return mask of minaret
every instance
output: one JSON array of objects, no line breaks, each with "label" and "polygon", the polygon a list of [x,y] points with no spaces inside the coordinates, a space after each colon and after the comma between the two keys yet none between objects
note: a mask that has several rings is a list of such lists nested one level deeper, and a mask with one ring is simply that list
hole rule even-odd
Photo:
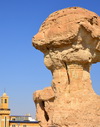
[{"label": "minaret", "polygon": [[9,127],[9,121],[10,113],[10,109],[8,107],[8,102],[9,98],[6,93],[2,93],[4,94],[0,97],[0,127]]}]

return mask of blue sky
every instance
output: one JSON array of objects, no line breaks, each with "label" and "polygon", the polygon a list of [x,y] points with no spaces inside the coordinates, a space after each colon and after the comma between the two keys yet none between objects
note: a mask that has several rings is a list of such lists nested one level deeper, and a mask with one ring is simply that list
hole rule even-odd
[{"label": "blue sky", "polygon": [[[46,68],[43,62],[43,54],[39,51],[32,47],[32,37],[37,33],[39,28],[43,21],[47,18],[49,14],[53,13],[55,11],[65,8],[74,6],[78,6],[92,11],[100,15],[100,0],[0,0],[0,97],[3,93],[5,88],[6,92],[10,98],[9,102],[9,106],[12,110],[11,114],[14,115],[23,115],[30,112],[33,117],[35,116],[35,106],[34,104],[32,95],[34,91],[42,89],[46,87],[50,86],[52,80],[52,76],[50,71]],[[93,84],[94,91],[98,94],[100,95],[100,63],[93,65],[91,69],[91,76]]]}]

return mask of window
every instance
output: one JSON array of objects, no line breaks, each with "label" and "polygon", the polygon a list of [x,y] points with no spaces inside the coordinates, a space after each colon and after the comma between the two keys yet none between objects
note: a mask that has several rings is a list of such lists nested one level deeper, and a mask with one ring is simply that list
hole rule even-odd
[{"label": "window", "polygon": [[13,118],[11,119],[14,121],[17,119]]},{"label": "window", "polygon": [[7,99],[6,100],[5,98],[4,103],[7,103]]},{"label": "window", "polygon": [[23,125],[23,127],[28,127],[25,125]]},{"label": "window", "polygon": [[12,125],[12,127],[16,127],[16,125]]}]

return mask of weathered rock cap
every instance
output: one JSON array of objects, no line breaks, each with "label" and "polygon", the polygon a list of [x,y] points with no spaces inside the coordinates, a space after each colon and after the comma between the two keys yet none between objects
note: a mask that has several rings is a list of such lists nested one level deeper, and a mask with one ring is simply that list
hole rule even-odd
[{"label": "weathered rock cap", "polygon": [[[100,51],[100,47],[98,43],[100,40],[100,17],[96,14],[95,13],[85,9],[78,7],[72,7],[70,8],[66,8],[55,12],[50,15],[44,22],[41,27],[39,31],[33,38],[32,43],[33,41],[33,46],[38,49],[42,51],[43,52],[45,52],[53,46],[54,47],[58,47],[56,48],[63,46],[70,44],[71,44],[75,41],[79,40],[79,38],[77,37],[81,28],[84,27],[84,29],[87,33],[91,35],[90,38],[93,38],[97,40],[96,45],[98,50]],[[87,35],[84,39],[84,35],[81,34],[82,39],[80,39],[80,42],[88,40],[87,39]],[[86,42],[89,43],[91,42]]]}]

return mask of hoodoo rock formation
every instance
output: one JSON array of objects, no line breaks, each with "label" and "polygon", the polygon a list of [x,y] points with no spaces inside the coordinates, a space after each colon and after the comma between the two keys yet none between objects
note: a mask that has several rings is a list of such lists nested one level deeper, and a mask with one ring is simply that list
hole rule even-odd
[{"label": "hoodoo rock formation", "polygon": [[90,77],[90,69],[91,65],[95,63],[100,62],[100,17],[95,13],[82,8],[76,7],[71,7],[73,8],[68,8],[57,11],[53,13],[45,20],[40,29],[38,33],[34,36],[32,41],[34,47],[44,53],[44,62],[46,66],[52,73],[53,78],[52,82],[52,86],[43,90],[36,91],[34,94],[34,99],[36,106],[37,111],[36,112],[36,116],[40,123],[41,127],[100,127],[100,96],[96,95],[92,88]]}]

